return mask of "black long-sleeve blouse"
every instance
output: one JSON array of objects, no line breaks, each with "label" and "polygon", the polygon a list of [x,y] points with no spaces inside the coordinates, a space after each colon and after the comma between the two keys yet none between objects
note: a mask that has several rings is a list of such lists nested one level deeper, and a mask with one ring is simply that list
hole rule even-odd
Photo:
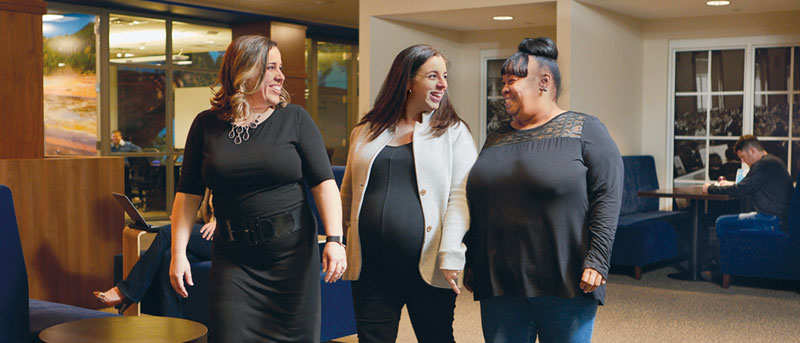
[{"label": "black long-sleeve blouse", "polygon": [[469,176],[467,190],[471,219],[471,228],[465,241],[468,246],[468,267],[472,267],[474,278],[473,289],[476,300],[503,295],[526,297],[555,296],[565,298],[588,296],[604,303],[605,285],[589,294],[584,294],[579,285],[584,268],[593,268],[607,278],[612,246],[620,210],[623,184],[623,163],[617,147],[604,125],[596,117],[571,111],[560,114],[541,126],[526,130],[514,130],[509,123],[489,136]]}]

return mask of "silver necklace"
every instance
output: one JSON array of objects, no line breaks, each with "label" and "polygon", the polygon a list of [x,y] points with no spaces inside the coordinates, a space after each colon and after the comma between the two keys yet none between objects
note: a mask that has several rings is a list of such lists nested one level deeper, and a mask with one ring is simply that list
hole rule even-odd
[{"label": "silver necklace", "polygon": [[233,140],[234,144],[238,145],[245,141],[249,140],[250,136],[249,131],[250,129],[254,129],[260,124],[260,120],[264,113],[259,113],[261,114],[256,115],[255,119],[249,123],[246,123],[242,125],[236,124],[232,119],[231,124],[231,129],[228,135],[229,138]]}]

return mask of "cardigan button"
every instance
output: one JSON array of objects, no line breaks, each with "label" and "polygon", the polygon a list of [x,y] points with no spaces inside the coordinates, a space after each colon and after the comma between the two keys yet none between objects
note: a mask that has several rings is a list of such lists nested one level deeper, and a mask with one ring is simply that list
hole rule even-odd
[{"label": "cardigan button", "polygon": [[420,190],[420,195],[423,196],[427,194],[425,193],[427,193],[425,189],[421,189],[423,190]]},{"label": "cardigan button", "polygon": [[430,232],[432,230],[432,226],[428,226],[426,229],[427,232]]}]

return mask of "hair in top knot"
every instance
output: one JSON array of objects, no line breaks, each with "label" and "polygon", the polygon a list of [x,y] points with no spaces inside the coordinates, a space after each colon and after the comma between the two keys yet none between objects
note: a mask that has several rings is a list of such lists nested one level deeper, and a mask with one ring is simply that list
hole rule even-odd
[{"label": "hair in top knot", "polygon": [[537,38],[526,38],[518,45],[518,51],[539,57],[549,58],[555,60],[558,58],[558,51],[554,42],[549,37],[539,37]]},{"label": "hair in top knot", "polygon": [[540,37],[536,38],[526,38],[519,44],[517,52],[507,59],[501,68],[501,75],[514,75],[521,78],[527,77],[528,73],[528,65],[529,57],[535,58],[541,68],[546,68],[552,74],[556,89],[556,98],[560,93],[560,74],[557,63],[558,51],[556,45],[553,40],[547,37]]}]

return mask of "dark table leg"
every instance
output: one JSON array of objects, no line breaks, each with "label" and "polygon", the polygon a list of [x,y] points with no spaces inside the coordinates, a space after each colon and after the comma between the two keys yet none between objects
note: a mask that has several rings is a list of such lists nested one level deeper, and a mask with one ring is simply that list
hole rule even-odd
[{"label": "dark table leg", "polygon": [[701,205],[700,200],[693,199],[691,200],[692,216],[692,241],[690,266],[691,276],[691,281],[696,281],[698,273],[697,266],[698,268],[698,235],[699,227],[701,224],[701,211],[700,209]]},{"label": "dark table leg", "polygon": [[676,273],[668,275],[670,278],[691,281],[696,281],[698,278],[698,238],[699,228],[701,224],[702,217],[702,210],[701,208],[703,200],[695,199],[691,199],[690,203],[692,215],[691,232],[691,245],[690,258],[688,262],[689,266],[688,265],[689,273]]}]

